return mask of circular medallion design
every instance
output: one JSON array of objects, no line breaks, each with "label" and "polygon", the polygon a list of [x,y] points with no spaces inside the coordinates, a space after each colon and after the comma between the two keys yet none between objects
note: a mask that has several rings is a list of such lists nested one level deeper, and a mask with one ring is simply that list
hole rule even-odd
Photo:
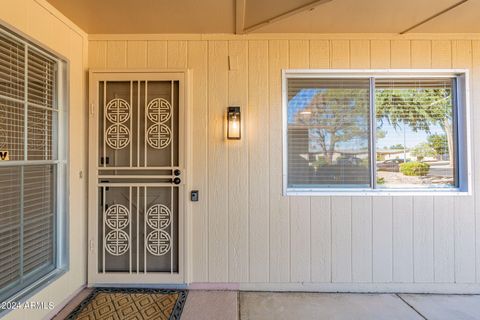
[{"label": "circular medallion design", "polygon": [[150,120],[155,123],[164,123],[170,119],[171,117],[171,104],[166,100],[162,98],[157,98],[150,101],[147,107],[147,115]]},{"label": "circular medallion design", "polygon": [[113,149],[122,149],[126,147],[130,142],[130,131],[126,125],[120,124],[113,124],[107,129],[106,134],[106,144]]},{"label": "circular medallion design", "polygon": [[125,100],[117,98],[109,101],[105,108],[105,113],[106,117],[111,123],[118,124],[126,122],[130,117],[130,105]]},{"label": "circular medallion design", "polygon": [[153,229],[163,229],[169,226],[171,222],[171,214],[170,210],[167,206],[160,204],[156,204],[149,208],[147,212],[147,224]]},{"label": "circular medallion design", "polygon": [[167,125],[163,124],[153,124],[148,128],[147,133],[147,141],[150,146],[155,149],[163,149],[167,147],[171,142],[171,130]]},{"label": "circular medallion design", "polygon": [[122,255],[128,251],[129,247],[129,243],[130,239],[128,234],[125,231],[121,230],[129,225],[129,210],[123,205],[117,204],[109,206],[104,215],[105,225],[111,229],[105,237],[105,241],[104,245],[107,252],[113,255],[117,256]]},{"label": "circular medallion design", "polygon": [[171,247],[171,240],[170,236],[166,231],[162,230],[152,230],[148,235],[146,241],[147,250],[153,255],[160,256],[164,255],[170,251]]},{"label": "circular medallion design", "polygon": [[28,148],[31,150],[43,150],[45,146],[46,131],[43,125],[35,123],[33,124],[29,124],[28,127]]},{"label": "circular medallion design", "polygon": [[105,222],[107,226],[113,229],[122,229],[129,225],[129,210],[124,206],[119,204],[115,204],[110,206],[105,213]]},{"label": "circular medallion design", "polygon": [[125,231],[117,229],[109,231],[105,238],[105,247],[106,251],[112,255],[117,256],[122,255],[128,251],[129,247],[129,236]]}]

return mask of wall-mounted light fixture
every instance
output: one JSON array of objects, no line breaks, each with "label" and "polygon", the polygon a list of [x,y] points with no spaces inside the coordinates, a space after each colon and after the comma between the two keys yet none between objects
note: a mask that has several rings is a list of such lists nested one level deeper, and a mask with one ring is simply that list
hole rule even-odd
[{"label": "wall-mounted light fixture", "polygon": [[228,107],[227,118],[228,123],[227,126],[227,139],[232,140],[237,140],[241,139],[241,116],[240,107],[238,106],[230,106]]}]

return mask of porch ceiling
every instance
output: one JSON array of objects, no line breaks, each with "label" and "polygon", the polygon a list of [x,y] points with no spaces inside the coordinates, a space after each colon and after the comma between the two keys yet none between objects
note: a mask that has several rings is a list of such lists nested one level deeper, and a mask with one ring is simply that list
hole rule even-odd
[{"label": "porch ceiling", "polygon": [[[93,34],[156,33],[234,33],[236,21],[236,0],[231,0],[179,0],[175,1],[157,0],[84,0],[80,1],[48,0],[55,7],[87,32]],[[404,0],[400,1],[370,0],[332,0],[316,7],[290,16],[277,22],[269,24],[251,32],[267,33],[398,33],[459,2],[459,0]],[[409,32],[434,33],[480,33],[480,0],[470,0]],[[313,2],[312,0],[237,0],[240,4],[244,4],[244,28],[248,28],[282,14]]]}]

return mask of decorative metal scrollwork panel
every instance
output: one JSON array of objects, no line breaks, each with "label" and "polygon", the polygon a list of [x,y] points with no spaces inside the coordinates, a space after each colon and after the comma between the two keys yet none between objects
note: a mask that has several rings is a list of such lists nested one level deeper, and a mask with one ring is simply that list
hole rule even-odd
[{"label": "decorative metal scrollwork panel", "polygon": [[170,102],[162,98],[157,98],[150,101],[147,108],[147,113],[149,120],[155,123],[164,123],[168,121],[171,117],[172,113],[172,108]]},{"label": "decorative metal scrollwork panel", "polygon": [[129,223],[129,218],[130,212],[126,207],[122,205],[117,204],[109,207],[105,213],[105,217],[104,219],[105,223],[111,230],[106,234],[105,239],[105,250],[112,255],[117,256],[123,255],[128,251],[129,247],[130,237],[123,229],[127,227]]},{"label": "decorative metal scrollwork panel", "polygon": [[99,267],[99,272],[170,272],[176,269],[178,265],[178,249],[176,245],[178,230],[177,218],[178,196],[177,188],[169,187],[124,186],[120,187],[111,186],[107,187],[99,187],[99,196],[104,205],[99,208],[102,219],[99,222],[99,231],[103,240],[100,246]]},{"label": "decorative metal scrollwork panel", "polygon": [[171,111],[172,109],[170,103],[166,100],[161,98],[157,98],[150,101],[147,108],[147,112],[148,118],[152,123],[148,128],[146,138],[148,143],[152,148],[159,149],[163,149],[170,145],[172,139],[172,134],[170,129],[166,123],[171,117]]},{"label": "decorative metal scrollwork panel", "polygon": [[146,273],[167,273],[172,274],[179,271],[180,258],[179,251],[179,194],[183,191],[182,184],[174,184],[173,180],[183,181],[183,171],[180,167],[181,154],[179,144],[183,123],[179,120],[184,116],[180,107],[182,87],[179,80],[133,80],[105,81],[98,81],[98,115],[96,119],[98,131],[98,222],[98,272],[135,274]]},{"label": "decorative metal scrollwork panel", "polygon": [[113,99],[108,102],[105,108],[105,118],[112,124],[106,128],[105,136],[106,142],[109,147],[116,150],[125,148],[130,144],[131,136],[131,130],[123,123],[127,122],[130,117],[131,107],[126,100],[116,98],[118,99]]},{"label": "decorative metal scrollwork panel", "polygon": [[171,224],[171,214],[170,209],[166,206],[161,204],[157,204],[150,207],[147,212],[146,220],[149,227],[153,230],[148,233],[147,240],[147,249],[152,255],[159,256],[164,255],[170,251],[171,245],[171,239],[170,235],[166,232],[166,228]]},{"label": "decorative metal scrollwork panel", "polygon": [[103,167],[143,167],[156,166],[161,167],[178,165],[178,158],[179,108],[179,81],[130,81],[110,82],[106,81],[99,84],[99,100],[101,104],[98,123],[100,133],[98,166]]},{"label": "decorative metal scrollwork panel", "polygon": [[117,98],[110,100],[106,106],[105,113],[106,118],[112,123],[117,124],[121,123],[125,123],[130,117],[131,108],[128,102],[122,99]]}]

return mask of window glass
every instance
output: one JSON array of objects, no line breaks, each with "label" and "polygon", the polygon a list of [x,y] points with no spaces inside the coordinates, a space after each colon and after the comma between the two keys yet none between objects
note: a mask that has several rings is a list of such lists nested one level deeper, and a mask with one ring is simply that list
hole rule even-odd
[{"label": "window glass", "polygon": [[450,187],[456,186],[456,152],[454,144],[453,111],[454,100],[453,79],[376,79],[375,86],[376,128],[376,154],[377,184],[378,188],[407,188]]},{"label": "window glass", "polygon": [[466,167],[466,133],[463,124],[466,117],[464,95],[456,90],[465,90],[464,76],[460,74],[405,75],[396,77],[390,74],[354,75],[296,74],[287,73],[285,94],[286,110],[285,118],[286,132],[285,142],[286,190],[300,193],[321,190],[352,189],[373,190],[413,190],[438,189],[466,191],[468,186]]},{"label": "window glass", "polygon": [[308,188],[312,187],[333,188],[341,187],[348,188],[369,187],[371,182],[369,153],[370,143],[370,120],[369,104],[370,96],[369,79],[289,79],[288,84],[287,128],[288,160],[288,187]]},{"label": "window glass", "polygon": [[59,113],[64,111],[58,91],[60,84],[57,75],[58,69],[63,62],[53,58],[47,53],[4,29],[0,29],[0,154],[3,158],[0,162],[0,209],[0,242],[2,246],[0,252],[0,301],[4,301],[18,294],[22,295],[30,293],[30,286],[34,286],[43,281],[54,270],[63,266],[59,260],[64,257],[58,254],[57,241],[62,230],[57,228],[63,201],[57,201],[65,194],[58,194],[59,186],[65,186],[65,176],[57,172],[63,172],[66,164],[63,154],[58,153],[66,147],[59,144],[59,137],[65,134]]}]

